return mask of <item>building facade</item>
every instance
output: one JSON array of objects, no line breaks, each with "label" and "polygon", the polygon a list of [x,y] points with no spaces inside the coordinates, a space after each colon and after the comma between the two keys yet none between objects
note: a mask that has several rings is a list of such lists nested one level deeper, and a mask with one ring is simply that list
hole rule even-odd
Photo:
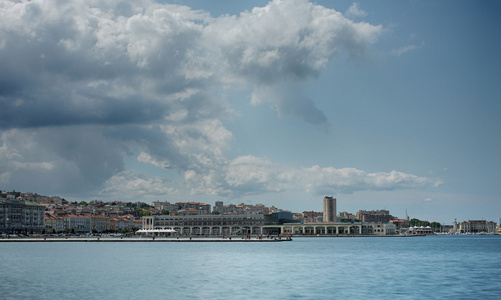
[{"label": "building facade", "polygon": [[66,215],[63,217],[64,223],[65,231],[79,233],[90,233],[92,232],[92,228],[91,226],[92,222],[90,217],[86,216],[78,215]]},{"label": "building facade", "polygon": [[262,227],[264,224],[264,215],[253,214],[247,215],[164,215],[146,216],[142,218],[142,229],[154,229],[173,228],[179,235],[235,235],[262,234]]},{"label": "building facade", "polygon": [[334,223],[337,221],[336,216],[336,198],[335,198],[327,196],[323,198],[323,222],[326,223]]},{"label": "building facade", "polygon": [[347,223],[280,223],[278,219],[273,222],[273,215],[248,214],[246,215],[165,215],[146,216],[142,218],[142,229],[147,230],[172,228],[180,235],[247,235],[252,234],[261,235],[327,235],[331,236],[374,235],[392,235],[396,234],[396,226],[392,223],[363,223],[359,222]]},{"label": "building facade", "polygon": [[0,232],[6,234],[41,234],[45,229],[45,207],[40,204],[20,199],[15,199],[11,198],[0,199]]},{"label": "building facade", "polygon": [[304,211],[302,214],[302,218],[305,224],[306,223],[318,223],[323,221],[323,212],[308,211]]},{"label": "building facade", "polygon": [[496,231],[496,223],[492,221],[480,220],[468,220],[470,221],[465,221],[460,223],[459,226],[459,232],[462,233],[495,233]]},{"label": "building facade", "polygon": [[388,210],[375,210],[369,211],[361,210],[356,213],[356,217],[359,221],[364,222],[376,222],[386,223],[390,222],[391,219],[392,221],[392,216],[390,215]]},{"label": "building facade", "polygon": [[45,225],[46,229],[45,233],[49,234],[58,233],[62,233],[64,230],[64,221],[62,217],[57,216],[50,214],[46,214],[45,217]]}]

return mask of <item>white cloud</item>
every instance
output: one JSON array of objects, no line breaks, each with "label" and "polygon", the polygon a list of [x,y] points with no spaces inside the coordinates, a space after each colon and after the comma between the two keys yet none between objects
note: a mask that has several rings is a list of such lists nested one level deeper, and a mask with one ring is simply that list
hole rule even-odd
[{"label": "white cloud", "polygon": [[169,161],[167,160],[159,160],[155,159],[149,154],[145,152],[142,152],[138,155],[137,160],[138,161],[144,163],[150,164],[155,166],[167,169],[171,167],[171,165]]},{"label": "white cloud", "polygon": [[162,199],[166,197],[178,195],[180,192],[174,188],[169,180],[161,178],[151,178],[142,174],[137,174],[133,171],[127,170],[118,173],[114,175],[105,182],[105,187],[100,194],[105,197],[111,197],[115,199],[130,200],[139,200],[143,201],[147,199]]},{"label": "white cloud", "polygon": [[286,190],[303,190],[315,195],[352,193],[358,191],[373,190],[371,191],[414,189],[435,187],[444,183],[439,179],[432,179],[395,171],[387,172],[368,173],[354,168],[339,168],[314,166],[305,168],[294,168],[284,165],[277,164],[267,159],[248,155],[240,157],[233,160],[224,168],[225,176],[217,178],[221,181],[205,179],[191,171],[187,177],[193,188],[204,185],[204,189],[211,185],[211,191],[225,195],[241,196],[261,192],[282,192]]},{"label": "white cloud", "polygon": [[368,15],[365,11],[360,9],[358,3],[354,2],[348,9],[345,14],[349,17],[361,17],[363,18],[367,16]]},{"label": "white cloud", "polygon": [[424,200],[426,202],[430,202],[435,200],[436,199],[436,195],[432,194],[428,194]]},{"label": "white cloud", "polygon": [[392,50],[391,53],[392,54],[398,56],[400,56],[408,52],[415,50],[424,46],[424,42],[420,44],[422,45],[409,45],[403,46],[397,49]]},{"label": "white cloud", "polygon": [[[224,73],[219,75],[229,84],[251,84],[254,89],[253,103],[272,103],[282,115],[292,116],[307,122],[318,124],[320,120],[325,122],[326,118],[315,106],[311,100],[301,96],[302,92],[298,88],[300,82],[317,76],[322,67],[342,49],[354,57],[365,51],[369,44],[374,43],[382,32],[382,27],[364,23],[356,23],[346,18],[339,12],[303,0],[277,1],[270,2],[266,7],[257,8],[243,13],[239,16],[224,16],[215,20],[205,28],[203,36],[207,49],[211,50],[212,55],[217,58],[214,62],[224,67],[219,69]],[[291,97],[285,92],[294,87],[296,97]],[[318,116],[312,119],[312,114]]]},{"label": "white cloud", "polygon": [[[233,16],[210,17],[208,13],[192,10],[185,6],[162,4],[147,0],[133,2],[111,1],[82,1],[58,2],[35,0],[26,3],[2,0],[0,6],[0,59],[3,63],[0,75],[0,128],[1,132],[0,163],[0,181],[6,186],[19,186],[38,192],[75,194],[102,191],[102,196],[117,197],[124,195],[152,197],[187,192],[209,195],[234,196],[302,189],[313,193],[415,188],[433,185],[433,180],[393,171],[389,173],[366,173],[360,170],[313,167],[297,169],[244,153],[235,159],[230,157],[233,135],[223,123],[233,116],[232,99],[225,99],[220,92],[227,88],[243,88],[250,91],[253,104],[271,104],[281,117],[291,117],[319,126],[327,125],[327,118],[315,105],[314,100],[303,96],[304,82],[316,77],[322,69],[341,50],[355,57],[366,52],[382,33],[382,26],[352,21],[339,12],[304,0],[272,1],[267,5]],[[139,162],[184,173],[184,182],[174,182],[125,170],[124,156],[136,155]],[[349,12],[361,17],[364,12],[354,3]]]}]

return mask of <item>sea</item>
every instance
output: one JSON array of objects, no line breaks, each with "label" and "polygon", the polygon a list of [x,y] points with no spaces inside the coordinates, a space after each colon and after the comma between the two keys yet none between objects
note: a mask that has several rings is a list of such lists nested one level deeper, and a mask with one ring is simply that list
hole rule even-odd
[{"label": "sea", "polygon": [[437,235],[417,237],[294,237],[292,242],[260,243],[220,243],[216,242],[160,243],[119,242],[115,243],[81,242],[26,243],[18,242],[0,243],[0,299],[501,299],[501,236],[485,235]]}]

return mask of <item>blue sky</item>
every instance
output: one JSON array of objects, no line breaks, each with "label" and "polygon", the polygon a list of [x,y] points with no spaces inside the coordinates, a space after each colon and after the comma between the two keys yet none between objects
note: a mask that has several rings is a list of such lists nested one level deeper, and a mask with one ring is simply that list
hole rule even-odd
[{"label": "blue sky", "polygon": [[501,49],[497,13],[501,5],[496,1],[259,1],[144,1],[133,3],[76,1],[65,5],[35,1],[28,3],[1,1],[0,46],[0,188],[63,196],[70,200],[187,201],[266,204],[298,212],[322,209],[322,199],[326,194],[338,198],[338,211],[389,209],[394,216],[404,217],[406,212],[412,217],[447,223],[470,219],[498,220],[501,216],[501,163],[499,130]]}]

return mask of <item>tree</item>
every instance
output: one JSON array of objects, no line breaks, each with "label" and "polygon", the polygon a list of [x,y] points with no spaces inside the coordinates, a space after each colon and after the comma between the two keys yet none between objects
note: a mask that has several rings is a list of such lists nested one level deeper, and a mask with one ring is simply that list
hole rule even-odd
[{"label": "tree", "polygon": [[170,211],[166,209],[165,209],[161,211],[161,214],[164,215],[169,215],[170,213]]},{"label": "tree", "polygon": [[440,228],[441,226],[441,224],[437,222],[431,222],[431,223],[430,227],[433,228]]},{"label": "tree", "polygon": [[[421,226],[426,227],[428,226],[433,227],[429,221],[421,220],[414,218],[409,221],[409,225],[412,227],[416,226],[420,227]],[[435,222],[433,222],[438,224],[438,227],[440,227],[440,223]]]},{"label": "tree", "polygon": [[151,211],[138,209],[139,215],[142,216],[149,216],[151,215]]},{"label": "tree", "polygon": [[416,226],[420,226],[418,225],[421,221],[418,219],[414,218],[409,221],[409,225],[412,227]]},{"label": "tree", "polygon": [[78,204],[81,205],[88,206],[88,203],[84,201],[82,201]]}]

